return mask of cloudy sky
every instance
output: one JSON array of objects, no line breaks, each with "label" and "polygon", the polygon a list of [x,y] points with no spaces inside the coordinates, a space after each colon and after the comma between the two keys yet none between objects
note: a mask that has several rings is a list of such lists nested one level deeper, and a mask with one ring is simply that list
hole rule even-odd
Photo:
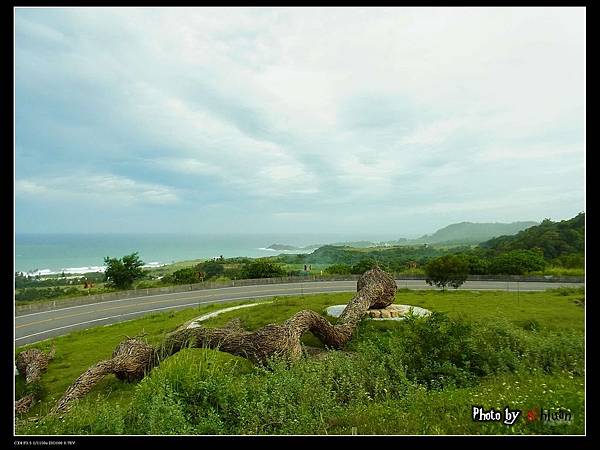
[{"label": "cloudy sky", "polygon": [[17,232],[318,232],[400,236],[420,235],[457,221],[496,222],[569,218],[585,209],[585,8],[394,8],[390,9],[152,8],[15,9],[15,224]]}]

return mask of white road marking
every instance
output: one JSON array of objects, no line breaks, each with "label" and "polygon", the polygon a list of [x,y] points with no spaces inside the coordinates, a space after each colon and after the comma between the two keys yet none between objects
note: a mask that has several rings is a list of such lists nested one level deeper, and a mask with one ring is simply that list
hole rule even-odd
[{"label": "white road marking", "polygon": [[[158,294],[136,297],[131,297],[120,299],[104,301],[100,301],[86,304],[68,307],[51,309],[52,310],[42,311],[34,313],[24,314],[16,316],[16,318],[25,317],[53,312],[97,305],[102,305],[110,303],[119,302],[130,300],[144,299],[146,298],[190,293],[200,291],[217,291],[227,289],[238,289],[256,286],[287,286],[301,283],[280,283],[278,284],[257,285],[245,286],[239,286],[219,288],[215,288],[199,289],[195,291],[186,291],[174,293]],[[336,281],[334,282],[318,282],[321,283],[357,283],[352,281]],[[314,282],[306,282],[310,284]],[[336,287],[335,285],[330,287]],[[197,298],[196,296],[191,298]]]},{"label": "white road marking", "polygon": [[[196,302],[191,304],[175,305],[128,313],[121,314],[72,324],[43,331],[20,337],[14,339],[16,341],[39,335],[77,326],[77,325],[81,325],[119,317],[155,311],[190,306],[197,306],[200,304]],[[202,304],[224,302],[224,301],[235,300],[270,297],[277,296],[288,296],[299,295],[294,293],[295,294],[277,294],[269,296],[262,295],[258,296],[238,297],[229,299],[215,300],[200,303]],[[340,293],[347,292],[349,291],[327,291],[333,293]]]},{"label": "white road marking", "polygon": [[[120,317],[156,311],[191,306],[198,306],[206,304],[223,302],[235,300],[273,297],[278,296],[293,296],[300,295],[296,292],[287,294],[277,293],[264,295],[236,297],[177,305],[173,305],[164,307],[126,313],[106,317],[72,324],[43,331],[16,338],[15,341],[22,340],[27,338],[82,325]],[[100,304],[112,303],[122,301],[131,300],[170,295],[183,294],[187,292],[175,293],[159,294],[139,297],[135,297],[68,307],[18,316],[15,318],[24,317],[65,310]],[[300,290],[302,289],[335,288],[339,286],[334,285],[327,286],[325,283],[356,283],[353,281],[337,281],[333,282],[305,282],[308,283],[315,283],[315,286],[300,286],[294,289]],[[496,288],[464,288],[459,290],[472,291],[504,291],[504,289]],[[238,286],[234,287],[217,288],[205,289],[212,292],[213,291],[247,288],[251,286]],[[354,291],[354,289],[347,290],[325,290],[324,293],[342,293]],[[518,292],[538,292],[544,291],[547,289],[519,289]],[[289,286],[297,283],[279,283],[281,284],[263,285],[254,285],[257,286]],[[430,290],[435,289],[434,287],[423,287],[415,290]],[[202,297],[191,297],[190,299],[197,299],[210,297],[210,294]],[[412,283],[424,280],[407,280]],[[395,280],[403,281],[406,286],[406,280]],[[516,292],[518,291],[514,289],[509,292]]]}]

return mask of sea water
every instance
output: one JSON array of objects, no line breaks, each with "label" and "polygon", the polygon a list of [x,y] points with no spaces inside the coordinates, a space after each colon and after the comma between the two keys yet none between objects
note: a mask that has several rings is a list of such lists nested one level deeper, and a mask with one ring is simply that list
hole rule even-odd
[{"label": "sea water", "polygon": [[231,234],[225,235],[191,234],[22,234],[17,233],[15,237],[15,271],[36,274],[71,273],[82,273],[103,270],[105,257],[118,258],[136,252],[148,266],[156,266],[185,260],[218,258],[221,254],[224,258],[235,257],[261,257],[287,253],[302,253],[298,251],[287,251],[267,249],[271,245],[277,243],[301,247],[310,245],[359,240],[370,237],[352,235],[314,234]]}]

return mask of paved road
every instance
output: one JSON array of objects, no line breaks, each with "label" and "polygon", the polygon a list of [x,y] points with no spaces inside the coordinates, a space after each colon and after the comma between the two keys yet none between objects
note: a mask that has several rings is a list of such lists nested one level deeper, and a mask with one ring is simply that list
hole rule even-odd
[{"label": "paved road", "polygon": [[[312,282],[220,288],[180,293],[164,294],[108,301],[92,304],[68,307],[17,316],[15,320],[15,344],[19,346],[70,333],[75,330],[84,329],[134,319],[155,312],[183,309],[210,303],[222,303],[230,301],[278,296],[338,292],[351,292],[356,290],[356,281],[319,281]],[[468,290],[540,291],[561,286],[583,286],[583,283],[513,282],[483,281],[468,281],[459,289]],[[398,288],[423,289],[433,289],[423,280],[397,280]]]}]

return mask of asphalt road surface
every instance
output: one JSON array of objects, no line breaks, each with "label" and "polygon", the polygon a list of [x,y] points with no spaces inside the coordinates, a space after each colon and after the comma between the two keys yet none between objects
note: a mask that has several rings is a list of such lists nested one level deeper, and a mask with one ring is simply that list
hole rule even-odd
[{"label": "asphalt road surface", "polygon": [[[222,303],[244,299],[254,299],[278,296],[339,292],[352,292],[356,290],[356,281],[320,281],[310,282],[219,288],[196,291],[155,295],[109,301],[85,305],[67,307],[15,316],[15,345],[19,346],[66,334],[74,331],[138,318],[156,312],[196,307],[203,304]],[[562,286],[584,286],[582,283],[530,282],[467,281],[459,289],[468,290],[539,291]],[[396,280],[398,288],[423,289],[433,289],[423,280]]]}]

